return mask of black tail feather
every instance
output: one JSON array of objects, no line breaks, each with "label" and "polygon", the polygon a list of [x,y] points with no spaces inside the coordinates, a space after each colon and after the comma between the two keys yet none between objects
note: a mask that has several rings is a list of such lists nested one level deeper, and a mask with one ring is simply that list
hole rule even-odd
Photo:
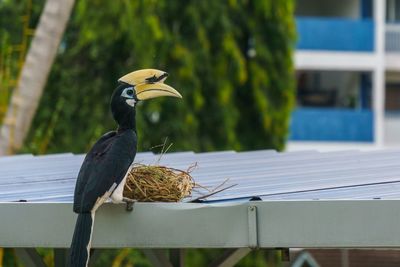
[{"label": "black tail feather", "polygon": [[70,250],[69,265],[71,267],[86,267],[88,263],[89,259],[90,244],[91,240],[93,219],[94,219],[94,213],[79,213],[76,223],[72,241]]}]

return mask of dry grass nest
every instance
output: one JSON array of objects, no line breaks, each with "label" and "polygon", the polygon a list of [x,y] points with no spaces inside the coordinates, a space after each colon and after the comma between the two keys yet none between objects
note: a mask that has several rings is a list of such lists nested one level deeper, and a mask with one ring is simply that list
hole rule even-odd
[{"label": "dry grass nest", "polygon": [[133,199],[144,202],[177,202],[187,197],[191,196],[192,190],[196,185],[190,173],[195,167],[195,165],[191,166],[187,171],[155,165],[134,164],[129,172],[124,190],[124,196]]}]

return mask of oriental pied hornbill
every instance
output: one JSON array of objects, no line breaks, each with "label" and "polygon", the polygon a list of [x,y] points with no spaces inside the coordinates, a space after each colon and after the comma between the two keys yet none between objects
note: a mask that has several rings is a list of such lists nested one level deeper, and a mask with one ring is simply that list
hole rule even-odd
[{"label": "oriental pied hornbill", "polygon": [[95,212],[109,197],[115,203],[127,202],[127,210],[132,210],[133,200],[123,197],[123,190],[126,180],[127,173],[136,155],[137,139],[135,124],[135,106],[138,101],[163,96],[183,97],[175,89],[163,83],[168,76],[165,72],[153,69],[146,69],[132,72],[118,79],[119,85],[115,90],[111,99],[111,109],[113,117],[118,124],[118,129],[102,136],[93,146],[86,156],[79,171],[74,194],[74,212],[78,214],[70,252],[70,267],[83,267],[88,265]]}]

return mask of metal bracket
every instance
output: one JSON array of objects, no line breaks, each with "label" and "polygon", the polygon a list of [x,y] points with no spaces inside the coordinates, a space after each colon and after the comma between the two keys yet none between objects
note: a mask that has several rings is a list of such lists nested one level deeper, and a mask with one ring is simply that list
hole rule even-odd
[{"label": "metal bracket", "polygon": [[249,241],[248,239],[249,247],[253,249],[260,247],[259,246],[258,241],[258,237],[257,218],[257,207],[255,206],[249,206],[247,211],[248,219],[248,233]]}]

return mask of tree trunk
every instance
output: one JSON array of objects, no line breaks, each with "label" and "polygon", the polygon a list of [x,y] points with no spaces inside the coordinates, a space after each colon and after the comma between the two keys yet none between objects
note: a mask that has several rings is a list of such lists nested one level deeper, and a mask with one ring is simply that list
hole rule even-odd
[{"label": "tree trunk", "polygon": [[43,10],[25,61],[18,84],[12,94],[9,106],[0,130],[0,155],[12,154],[22,147],[25,138],[28,133],[47,80],[51,67],[56,56],[59,44],[61,40],[74,4],[74,0],[47,0]]}]

